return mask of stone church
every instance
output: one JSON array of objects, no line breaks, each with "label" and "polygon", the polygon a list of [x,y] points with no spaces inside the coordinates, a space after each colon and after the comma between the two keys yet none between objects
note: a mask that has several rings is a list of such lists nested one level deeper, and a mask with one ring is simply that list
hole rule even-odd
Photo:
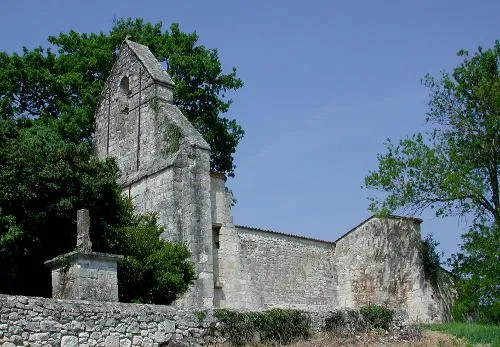
[{"label": "stone church", "polygon": [[450,286],[433,286],[424,274],[420,250],[421,240],[419,219],[403,217],[380,218],[370,217],[335,241],[326,241],[233,224],[224,176],[210,173],[210,147],[200,134],[183,115],[173,102],[173,82],[147,47],[125,39],[103,91],[96,113],[95,154],[100,158],[115,156],[121,172],[119,180],[125,194],[131,198],[137,212],[157,212],[160,223],[166,227],[164,237],[172,241],[187,243],[192,253],[197,273],[197,279],[191,289],[177,304],[198,309],[207,309],[216,307],[250,310],[263,310],[274,307],[293,308],[311,311],[325,311],[347,307],[354,308],[370,304],[382,304],[394,308],[406,310],[411,321],[420,322],[439,321],[447,318],[451,301]]}]

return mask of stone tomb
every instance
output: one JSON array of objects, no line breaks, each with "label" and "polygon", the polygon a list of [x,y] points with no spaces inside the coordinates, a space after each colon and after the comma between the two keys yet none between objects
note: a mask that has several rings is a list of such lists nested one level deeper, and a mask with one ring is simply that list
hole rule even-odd
[{"label": "stone tomb", "polygon": [[83,300],[106,301],[118,301],[117,263],[123,260],[123,256],[96,252],[92,252],[89,232],[90,220],[88,210],[82,209],[77,212],[77,245],[74,251],[61,255],[53,259],[46,261],[45,265],[52,267],[52,297],[59,299]]}]

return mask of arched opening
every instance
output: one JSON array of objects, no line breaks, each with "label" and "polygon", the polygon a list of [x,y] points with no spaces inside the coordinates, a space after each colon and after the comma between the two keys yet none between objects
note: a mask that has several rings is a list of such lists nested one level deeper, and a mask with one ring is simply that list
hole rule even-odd
[{"label": "arched opening", "polygon": [[129,110],[129,100],[128,100],[131,93],[129,82],[129,77],[125,76],[121,79],[119,89],[119,96],[120,108],[121,112],[128,114]]},{"label": "arched opening", "polygon": [[121,79],[120,86],[120,90],[122,94],[127,96],[127,98],[129,94],[130,96],[131,91],[129,85],[129,78],[126,76],[125,76]]}]

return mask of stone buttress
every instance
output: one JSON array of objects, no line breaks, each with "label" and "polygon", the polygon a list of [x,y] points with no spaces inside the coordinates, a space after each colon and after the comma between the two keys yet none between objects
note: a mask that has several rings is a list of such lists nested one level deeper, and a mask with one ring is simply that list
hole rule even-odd
[{"label": "stone buttress", "polygon": [[199,132],[190,123],[173,103],[173,83],[170,77],[146,46],[125,39],[122,45],[118,57],[104,86],[96,113],[96,125],[94,146],[95,154],[100,158],[115,157],[120,171],[119,183],[123,188],[124,193],[132,199],[136,211],[141,213],[150,212],[157,213],[159,222],[166,230],[162,237],[172,241],[187,243],[193,255],[192,259],[196,266],[197,279],[189,292],[176,303],[182,306],[200,308],[209,308],[213,306],[214,287],[213,283],[212,226],[210,208],[210,148]]}]

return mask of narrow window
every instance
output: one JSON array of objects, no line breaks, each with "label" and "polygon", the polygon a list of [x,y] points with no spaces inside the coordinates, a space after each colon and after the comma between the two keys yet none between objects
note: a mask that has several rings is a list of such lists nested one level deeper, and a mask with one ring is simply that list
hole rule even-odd
[{"label": "narrow window", "polygon": [[216,249],[220,249],[220,243],[219,238],[220,230],[220,226],[215,226],[212,228],[213,232],[213,236],[214,248]]},{"label": "narrow window", "polygon": [[129,97],[131,93],[130,87],[129,84],[129,79],[126,75],[121,79],[120,84],[120,89],[119,93],[120,93],[119,99],[120,107],[120,111],[126,114],[128,114],[129,110]]}]

